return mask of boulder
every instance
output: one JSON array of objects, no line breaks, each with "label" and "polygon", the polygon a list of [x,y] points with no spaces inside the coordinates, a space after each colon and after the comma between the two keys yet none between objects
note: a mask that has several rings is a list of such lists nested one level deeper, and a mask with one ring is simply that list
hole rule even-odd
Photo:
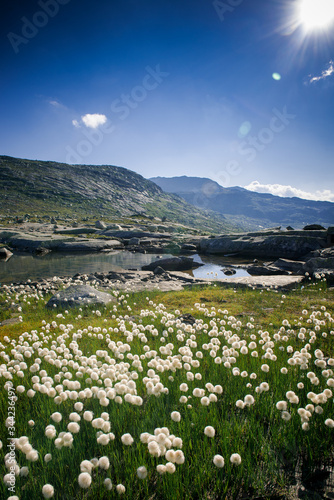
[{"label": "boulder", "polygon": [[318,224],[309,224],[311,225],[307,225],[302,229],[305,231],[321,230],[325,230],[326,229],[322,226]]},{"label": "boulder", "polygon": [[319,256],[323,258],[334,257],[334,247],[329,247],[331,248],[328,248],[321,250]]},{"label": "boulder", "polygon": [[102,229],[103,230],[107,228],[107,226],[103,221],[99,220],[98,219],[95,223],[95,227],[98,229]]},{"label": "boulder", "polygon": [[195,324],[196,320],[190,313],[186,313],[179,316],[178,315],[178,320],[179,318],[182,322],[182,323],[191,325]]},{"label": "boulder", "polygon": [[186,244],[182,244],[181,248],[181,252],[183,253],[190,254],[197,253],[197,249],[196,245],[192,244],[188,244],[184,243]]},{"label": "boulder", "polygon": [[128,240],[132,238],[142,238],[146,237],[149,238],[162,239],[167,239],[171,237],[170,234],[164,233],[155,233],[137,230],[124,230],[120,231],[114,230],[109,230],[109,228],[105,229],[102,234],[109,237],[114,238],[118,238]]},{"label": "boulder", "polygon": [[5,247],[1,247],[0,250],[0,258],[1,260],[5,260],[7,261],[13,254],[10,250]]},{"label": "boulder", "polygon": [[89,305],[93,304],[100,305],[108,304],[111,302],[116,302],[116,298],[108,293],[98,291],[93,287],[86,285],[72,285],[67,288],[58,292],[54,295],[50,299],[46,305],[47,308],[60,307],[66,308],[73,307],[80,307],[84,305]]},{"label": "boulder", "polygon": [[140,238],[132,237],[134,238],[132,238],[128,241],[128,245],[132,246],[136,246],[141,244],[141,242]]},{"label": "boulder", "polygon": [[43,247],[37,247],[34,251],[35,254],[41,256],[43,256],[48,254],[52,251],[50,249]]},{"label": "boulder", "polygon": [[203,264],[196,262],[194,262],[192,258],[186,257],[171,257],[173,258],[160,259],[142,267],[142,270],[152,271],[159,266],[166,271],[177,271],[190,270],[202,266]]},{"label": "boulder", "polygon": [[235,274],[236,274],[236,270],[232,268],[223,268],[222,271],[226,276],[231,276]]},{"label": "boulder", "polygon": [[280,258],[282,259],[279,259],[273,263],[273,266],[280,269],[290,271],[294,273],[304,272],[305,261],[297,261],[286,259]]},{"label": "boulder", "polygon": [[261,276],[280,275],[290,275],[289,271],[272,266],[271,266],[252,265],[247,267],[247,272],[252,276]]},{"label": "boulder", "polygon": [[166,271],[160,266],[158,266],[154,268],[153,273],[156,275],[165,275],[166,273]]},{"label": "boulder", "polygon": [[311,275],[315,272],[319,273],[320,270],[328,269],[329,270],[333,270],[334,268],[334,256],[329,256],[331,257],[317,257],[310,259],[304,264],[303,268],[304,272],[309,272]]}]

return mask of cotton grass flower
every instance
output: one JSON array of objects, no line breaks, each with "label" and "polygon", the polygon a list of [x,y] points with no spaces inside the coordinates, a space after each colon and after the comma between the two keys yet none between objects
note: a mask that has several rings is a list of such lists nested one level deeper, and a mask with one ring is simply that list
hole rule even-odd
[{"label": "cotton grass flower", "polygon": [[75,412],[72,412],[69,416],[69,420],[75,422],[80,422],[81,418],[79,414]]},{"label": "cotton grass flower", "polygon": [[52,425],[48,425],[45,429],[45,436],[49,439],[54,439],[57,433],[55,427]]},{"label": "cotton grass flower", "polygon": [[159,474],[162,475],[165,473],[166,473],[166,466],[162,464],[158,464],[160,465],[157,465],[156,469]]},{"label": "cotton grass flower", "polygon": [[106,478],[104,481],[104,485],[106,489],[106,490],[111,491],[112,489],[112,482],[110,478]]},{"label": "cotton grass flower", "polygon": [[213,461],[214,465],[219,468],[223,468],[225,464],[225,460],[224,459],[221,455],[218,454],[214,456]]},{"label": "cotton grass flower", "polygon": [[20,472],[20,476],[23,477],[27,477],[29,474],[29,468],[27,466],[23,466],[22,468],[21,466]]},{"label": "cotton grass flower", "polygon": [[170,462],[167,462],[166,465],[166,472],[170,474],[172,474],[176,471],[176,467],[175,467],[174,463]]},{"label": "cotton grass flower", "polygon": [[91,485],[92,479],[91,475],[87,472],[83,472],[79,474],[78,479],[79,486],[84,489],[87,489]]},{"label": "cotton grass flower", "polygon": [[101,434],[101,435],[97,437],[97,443],[102,445],[104,446],[108,445],[110,441],[110,437],[109,434]]},{"label": "cotton grass flower", "polygon": [[80,465],[80,471],[82,472],[86,472],[90,475],[93,468],[93,464],[88,460],[83,460]]},{"label": "cotton grass flower", "polygon": [[181,414],[179,412],[175,411],[174,410],[171,414],[171,419],[176,422],[180,422],[181,418]]},{"label": "cotton grass flower", "polygon": [[127,446],[131,446],[133,444],[134,440],[131,435],[132,434],[127,433],[123,435],[122,434],[121,440],[123,444]]},{"label": "cotton grass flower", "polygon": [[85,421],[89,421],[89,422],[93,420],[93,413],[90,411],[85,411],[83,415],[83,417]]},{"label": "cotton grass flower", "polygon": [[62,420],[62,416],[61,413],[57,412],[54,412],[50,417],[54,422],[58,423]]},{"label": "cotton grass flower", "polygon": [[77,411],[82,411],[83,409],[83,403],[81,402],[76,402],[74,405],[74,409]]},{"label": "cotton grass flower", "polygon": [[241,456],[237,453],[233,453],[235,454],[232,454],[230,458],[230,462],[235,465],[240,465],[241,461]]},{"label": "cotton grass flower", "polygon": [[110,463],[108,457],[104,456],[99,459],[98,464],[99,467],[104,470],[108,470],[110,465]]},{"label": "cotton grass flower", "polygon": [[42,489],[42,493],[44,497],[44,498],[49,499],[53,497],[54,495],[54,487],[50,484],[45,484]]},{"label": "cotton grass flower", "polygon": [[250,406],[254,404],[255,402],[254,397],[251,395],[249,394],[245,396],[244,401],[245,405]]},{"label": "cotton grass flower", "polygon": [[283,411],[287,410],[287,402],[285,401],[278,401],[276,404],[276,408],[281,411]]},{"label": "cotton grass flower", "polygon": [[146,478],[148,473],[146,467],[144,466],[139,466],[141,467],[137,468],[137,475],[140,479],[144,479]]},{"label": "cotton grass flower", "polygon": [[26,454],[26,459],[29,461],[34,462],[38,460],[38,452],[35,450],[33,449]]},{"label": "cotton grass flower", "polygon": [[206,426],[204,430],[204,434],[209,437],[212,438],[215,436],[215,429],[211,426]]},{"label": "cotton grass flower", "polygon": [[120,495],[125,493],[126,489],[124,485],[123,484],[119,484],[116,486],[116,490],[119,495],[120,493]]},{"label": "cotton grass flower", "polygon": [[185,460],[185,457],[182,451],[183,450],[176,450],[174,456],[175,463],[179,465],[183,464]]},{"label": "cotton grass flower", "polygon": [[74,434],[75,434],[79,433],[80,429],[80,425],[75,422],[70,422],[67,427],[68,431]]}]

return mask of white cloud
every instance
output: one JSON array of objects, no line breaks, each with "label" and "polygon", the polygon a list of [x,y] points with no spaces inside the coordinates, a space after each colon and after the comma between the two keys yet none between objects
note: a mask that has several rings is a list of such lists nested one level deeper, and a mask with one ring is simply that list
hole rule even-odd
[{"label": "white cloud", "polygon": [[101,114],[87,114],[81,117],[81,118],[85,126],[89,128],[93,128],[93,129],[97,128],[101,125],[105,124],[107,122],[107,118],[105,115]]},{"label": "white cloud", "polygon": [[328,68],[322,71],[321,75],[310,79],[310,83],[318,82],[319,81],[329,77],[334,74],[334,62],[331,60],[328,65]]},{"label": "white cloud", "polygon": [[248,185],[244,187],[245,189],[261,193],[269,193],[277,196],[284,197],[296,197],[308,200],[325,201],[334,202],[334,193],[327,189],[322,191],[318,190],[313,193],[307,192],[294,187],[288,185],[274,184],[262,184],[257,181],[253,181]]}]

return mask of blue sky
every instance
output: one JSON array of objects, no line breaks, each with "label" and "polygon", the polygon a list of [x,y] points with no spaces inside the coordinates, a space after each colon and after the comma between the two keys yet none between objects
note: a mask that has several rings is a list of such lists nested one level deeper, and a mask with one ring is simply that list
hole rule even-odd
[{"label": "blue sky", "polygon": [[[0,99],[2,118],[0,125],[0,153],[23,158],[87,164],[110,164],[126,167],[147,177],[183,175],[209,177],[226,186],[247,186],[251,189],[287,196],[296,195],[334,201],[333,159],[334,155],[334,23],[316,29],[301,20],[301,0],[100,0],[96,2],[89,0],[14,0],[1,8],[1,48]],[[318,4],[329,0],[312,0]]]}]

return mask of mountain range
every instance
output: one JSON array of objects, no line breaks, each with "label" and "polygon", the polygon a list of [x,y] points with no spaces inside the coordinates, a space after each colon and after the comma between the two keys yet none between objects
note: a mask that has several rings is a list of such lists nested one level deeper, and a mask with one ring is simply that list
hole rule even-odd
[{"label": "mountain range", "polygon": [[57,162],[20,159],[7,156],[0,156],[0,221],[16,217],[23,217],[27,214],[33,218],[49,217],[88,220],[94,219],[119,220],[132,224],[135,217],[151,219],[158,218],[186,228],[208,233],[224,233],[278,226],[292,226],[297,229],[309,224],[334,225],[334,203],[282,197],[249,191],[241,187],[231,187],[225,188],[208,178],[190,177],[156,177],[148,179],[126,168],[109,165],[71,165]]},{"label": "mountain range", "polygon": [[239,230],[221,214],[212,211],[194,207],[175,194],[166,193],[153,182],[126,168],[108,165],[71,165],[57,162],[20,159],[7,156],[0,156],[0,219],[7,220],[27,215],[31,218],[50,216],[56,219],[63,218],[86,220],[94,219],[119,220],[133,222],[133,216],[151,219],[155,217],[177,224],[206,232],[225,232]]},{"label": "mountain range", "polygon": [[274,225],[289,225],[300,228],[308,224],[334,225],[334,202],[307,200],[295,197],[291,198],[284,198],[270,194],[253,192],[241,187],[223,187],[213,180],[205,178],[181,176],[179,177],[155,177],[150,179],[166,192],[176,194],[194,206],[215,211],[223,215],[232,222],[260,226],[267,227]]}]

